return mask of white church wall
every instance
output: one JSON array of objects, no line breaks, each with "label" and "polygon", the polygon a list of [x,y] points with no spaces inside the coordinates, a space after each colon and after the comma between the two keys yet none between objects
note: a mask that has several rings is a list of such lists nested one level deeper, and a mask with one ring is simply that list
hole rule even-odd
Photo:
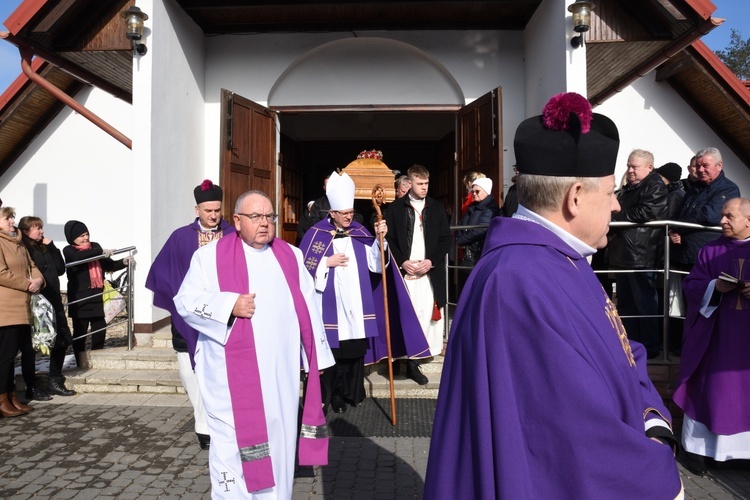
[{"label": "white church wall", "polygon": [[674,90],[668,83],[655,81],[655,72],[652,71],[595,109],[595,112],[608,116],[617,124],[620,135],[620,147],[615,175],[619,182],[626,170],[627,157],[633,149],[646,149],[654,154],[656,168],[668,162],[674,162],[683,166],[683,178],[687,176],[687,164],[696,151],[706,147],[716,147],[721,151],[723,158],[723,169],[726,175],[739,186],[742,197],[750,196],[750,165],[744,165],[719,138],[716,134]]},{"label": "white church wall", "polygon": [[[16,208],[16,223],[25,215],[36,215],[44,221],[45,236],[53,240],[60,250],[67,245],[63,230],[66,221],[73,219],[82,221],[88,226],[92,239],[106,248],[116,249],[134,245],[135,239],[130,221],[135,205],[129,186],[133,178],[131,168],[132,156],[129,149],[67,106],[40,133],[0,179],[0,196],[4,205]],[[76,100],[127,136],[132,134],[131,106],[103,91],[87,86],[74,96]],[[63,275],[61,286],[65,290],[67,283]]]},{"label": "white church wall", "polygon": [[[571,0],[545,0],[540,5],[527,25],[524,32],[525,82],[524,102],[525,118],[540,114],[543,107],[551,96],[564,91],[576,91],[585,95],[585,54],[581,48],[574,52],[570,45],[567,31],[571,31],[570,15],[565,8]],[[583,70],[583,86],[574,75]]]},{"label": "white church wall", "polygon": [[[218,168],[220,144],[220,90],[224,88],[264,105],[268,104],[269,94],[280,76],[299,58],[326,43],[352,37],[379,37],[408,44],[442,65],[458,84],[467,103],[497,87],[503,87],[503,139],[505,146],[504,159],[506,166],[512,164],[512,139],[516,126],[523,119],[524,69],[522,31],[390,31],[375,32],[304,34],[261,34],[214,37],[207,39],[206,76],[206,109],[205,132],[207,169]],[[418,94],[425,86],[420,84],[420,75],[411,67],[399,66],[397,61],[384,61],[350,60],[346,61],[332,61],[332,67],[320,67],[320,72],[335,71],[341,81],[339,96],[348,103],[394,102],[394,89],[408,79],[414,93]],[[362,92],[348,82],[354,73],[361,77],[361,73],[384,74],[394,79],[394,87],[385,87]],[[313,100],[317,89],[312,85],[308,91]],[[420,102],[424,102],[424,96],[420,95]],[[318,104],[335,104],[327,101]]]},{"label": "white church wall", "polygon": [[203,127],[204,115],[205,47],[203,34],[197,26],[173,0],[155,0],[149,5],[145,2],[138,4],[151,17],[146,21],[148,54],[134,60],[134,115],[139,124],[136,134],[140,140],[134,142],[134,168],[139,174],[133,185],[133,194],[143,208],[143,214],[134,214],[133,220],[141,242],[138,260],[144,263],[136,274],[136,290],[138,294],[135,311],[135,323],[150,323],[167,315],[163,310],[151,308],[152,295],[145,287],[145,280],[151,263],[173,230],[195,219],[193,188],[208,177],[218,181],[218,167],[213,171],[207,170],[203,161],[204,155]]}]

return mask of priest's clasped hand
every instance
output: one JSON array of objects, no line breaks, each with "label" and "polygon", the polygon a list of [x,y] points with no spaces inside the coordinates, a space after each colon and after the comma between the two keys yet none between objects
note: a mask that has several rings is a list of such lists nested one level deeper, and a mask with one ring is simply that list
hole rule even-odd
[{"label": "priest's clasped hand", "polygon": [[420,276],[425,274],[430,271],[432,264],[428,258],[424,260],[410,260],[404,261],[402,267],[408,275],[416,276]]},{"label": "priest's clasped hand", "polygon": [[233,308],[232,313],[235,317],[240,318],[252,318],[255,310],[255,304],[254,299],[256,295],[254,292],[250,294],[241,294],[237,299]]},{"label": "priest's clasped hand", "polygon": [[336,267],[341,266],[346,267],[348,263],[349,259],[344,253],[338,253],[328,257],[326,263],[327,267],[331,268],[332,267]]}]

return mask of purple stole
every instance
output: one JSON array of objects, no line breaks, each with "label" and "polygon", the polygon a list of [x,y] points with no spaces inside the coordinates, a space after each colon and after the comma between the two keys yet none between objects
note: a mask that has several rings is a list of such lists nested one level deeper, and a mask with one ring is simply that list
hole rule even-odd
[{"label": "purple stole", "polygon": [[[247,318],[235,318],[232,333],[225,347],[227,372],[237,439],[246,486],[249,492],[275,487],[265,416],[252,320]],[[308,308],[300,289],[299,270],[293,251],[285,241],[276,238],[268,245],[279,263],[292,296],[300,327],[302,345],[308,359],[309,372],[317,375],[308,378],[304,404],[299,446],[299,465],[326,465],[328,461],[328,431],[322,410],[320,383],[314,337]],[[249,293],[249,281],[242,240],[238,234],[234,237],[221,238],[217,244],[217,270],[220,290],[244,294]]]}]

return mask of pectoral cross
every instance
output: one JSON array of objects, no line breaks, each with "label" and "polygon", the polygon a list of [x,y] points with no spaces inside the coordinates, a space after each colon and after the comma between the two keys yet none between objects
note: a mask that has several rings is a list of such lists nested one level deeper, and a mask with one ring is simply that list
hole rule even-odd
[{"label": "pectoral cross", "polygon": [[207,306],[207,304],[203,304],[202,308],[199,310],[197,307],[194,311],[194,313],[203,319],[209,319],[212,317],[212,313],[205,310]]}]

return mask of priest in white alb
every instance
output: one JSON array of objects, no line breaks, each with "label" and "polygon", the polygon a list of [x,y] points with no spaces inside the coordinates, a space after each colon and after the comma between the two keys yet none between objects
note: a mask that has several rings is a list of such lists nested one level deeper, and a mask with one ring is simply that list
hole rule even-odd
[{"label": "priest in white alb", "polygon": [[275,236],[276,215],[270,199],[261,191],[249,191],[238,197],[233,218],[237,233],[208,244],[194,253],[189,270],[175,299],[176,309],[189,325],[200,332],[195,354],[196,372],[207,413],[211,441],[209,464],[213,498],[291,498],[297,440],[301,364],[315,375],[308,378],[299,442],[299,464],[304,465],[327,465],[328,432],[322,410],[318,372],[334,363],[324,332],[312,278],[303,265],[301,252]]}]

